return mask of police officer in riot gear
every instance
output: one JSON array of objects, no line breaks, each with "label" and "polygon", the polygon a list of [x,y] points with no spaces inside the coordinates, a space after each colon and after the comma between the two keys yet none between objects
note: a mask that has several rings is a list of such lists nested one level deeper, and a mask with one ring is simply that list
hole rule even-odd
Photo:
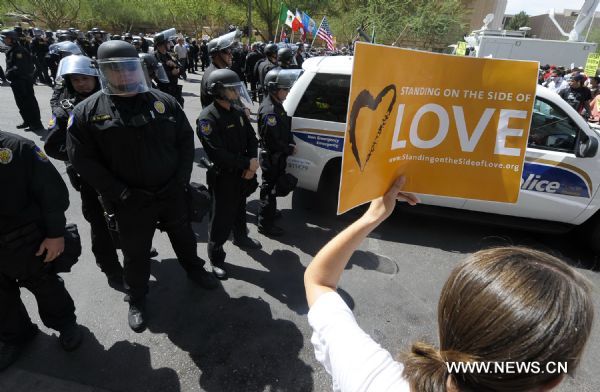
[{"label": "police officer in riot gear", "polygon": [[74,43],[69,41],[65,41],[50,45],[48,54],[51,67],[51,71],[55,79],[55,83],[50,103],[52,110],[53,110],[60,106],[60,102],[64,99],[69,99],[68,95],[65,90],[62,78],[59,74],[59,65],[62,58],[73,55],[82,55],[81,47]]},{"label": "police officer in riot gear", "polygon": [[90,223],[92,248],[96,263],[106,275],[110,286],[117,289],[122,289],[123,283],[123,270],[119,262],[115,244],[108,229],[104,215],[104,211],[98,199],[98,194],[95,190],[87,181],[83,180],[68,161],[68,157],[66,149],[66,136],[68,121],[75,106],[89,96],[99,90],[98,72],[91,59],[85,56],[69,56],[61,59],[61,75],[64,85],[64,94],[59,106],[55,106],[49,125],[49,133],[44,146],[46,153],[54,158],[67,162],[67,173],[74,188],[80,192],[82,212],[85,219]]},{"label": "police officer in riot gear", "polygon": [[246,61],[245,70],[246,79],[250,84],[251,92],[253,101],[257,101],[257,85],[258,81],[255,77],[254,68],[257,62],[265,57],[259,50],[261,44],[258,42],[254,42],[251,47],[251,50],[246,57]]},{"label": "police officer in riot gear", "polygon": [[304,45],[301,41],[296,43],[297,47],[296,52],[294,55],[294,60],[297,66],[301,69],[304,61]]},{"label": "police officer in riot gear", "polygon": [[18,357],[27,343],[33,339],[39,329],[31,321],[21,300],[19,287],[27,288],[35,297],[43,325],[60,332],[59,341],[67,352],[76,349],[81,342],[82,336],[80,329],[76,323],[75,306],[61,278],[52,271],[53,264],[64,250],[65,214],[69,204],[68,191],[60,175],[44,153],[31,141],[13,134],[0,131],[0,182],[6,185],[0,195],[0,370],[10,366]]},{"label": "police officer in riot gear", "polygon": [[211,63],[204,73],[201,83],[201,96],[200,96],[202,107],[205,108],[213,102],[213,96],[208,91],[208,81],[212,72],[217,71],[215,70],[229,68],[232,66],[233,56],[233,47],[236,43],[236,39],[241,35],[240,31],[236,30],[211,40],[208,44],[208,51],[211,58]]},{"label": "police officer in riot gear", "polygon": [[43,30],[38,29],[34,29],[34,37],[31,43],[31,52],[34,58],[36,71],[35,77],[42,83],[46,84],[51,85],[52,81],[48,72],[48,66],[46,60],[46,56],[49,51],[49,46],[50,44]]},{"label": "police officer in riot gear", "polygon": [[265,46],[264,51],[265,57],[257,62],[254,69],[255,77],[258,82],[258,88],[261,94],[259,96],[259,101],[262,102],[262,95],[264,88],[263,81],[264,83],[264,78],[269,71],[277,66],[277,56],[278,48],[276,44],[272,43]]},{"label": "police officer in riot gear", "polygon": [[178,81],[180,73],[180,67],[178,62],[168,50],[167,46],[169,37],[165,35],[167,33],[165,32],[157,34],[154,38],[154,46],[155,50],[154,54],[159,62],[162,64],[167,74],[169,81],[167,84],[159,81],[158,86],[159,90],[167,93],[176,98],[176,99],[183,108],[184,102],[182,94],[182,86],[178,85]]},{"label": "police officer in riot gear", "polygon": [[277,62],[279,66],[283,69],[298,69],[299,67],[293,63],[294,59],[294,55],[292,49],[288,48],[280,48],[277,53]]},{"label": "police officer in riot gear", "polygon": [[92,43],[91,41],[89,56],[94,58],[97,56],[97,52],[98,48],[103,42],[103,36],[102,32],[98,27],[94,27],[91,31],[93,36]]},{"label": "police officer in riot gear", "polygon": [[143,61],[145,66],[148,73],[149,81],[149,85],[153,88],[157,88],[157,83],[161,83],[165,84],[170,82],[163,66],[157,59],[153,54],[145,53],[139,53],[139,57]]},{"label": "police officer in riot gear", "polygon": [[249,101],[247,90],[235,72],[228,69],[215,69],[206,81],[208,92],[214,99],[213,103],[204,108],[197,121],[197,132],[206,153],[213,164],[206,175],[213,202],[209,231],[208,254],[213,267],[213,272],[218,279],[226,279],[224,244],[233,228],[234,244],[241,247],[256,249],[261,247],[259,242],[248,237],[246,222],[246,198],[257,188],[256,171],[259,166],[257,158],[258,143],[253,129],[245,113],[236,105],[242,97]]},{"label": "police officer in riot gear", "polygon": [[11,82],[11,86],[16,103],[24,123],[16,126],[20,129],[27,128],[29,131],[38,132],[44,131],[40,118],[40,110],[35,95],[33,87],[34,79],[34,63],[31,55],[29,51],[19,43],[18,34],[13,30],[1,30],[0,35],[6,45],[10,47],[6,54],[6,78]]},{"label": "police officer in riot gear", "polygon": [[98,191],[105,204],[110,203],[115,213],[124,257],[124,273],[129,305],[128,321],[131,329],[139,333],[145,329],[145,301],[150,273],[149,253],[153,235],[157,227],[167,232],[179,261],[189,278],[206,288],[215,288],[218,284],[212,275],[203,268],[204,261],[197,256],[196,238],[189,221],[186,194],[191,174],[194,156],[193,131],[181,107],[171,95],[148,87],[141,60],[133,46],[123,41],[109,41],[100,46],[97,59],[102,89],[75,107],[72,113],[67,135],[67,148],[69,159],[82,178]]},{"label": "police officer in riot gear", "polygon": [[260,138],[261,151],[260,156],[260,163],[262,171],[262,181],[260,193],[260,206],[258,216],[258,229],[261,234],[276,236],[283,234],[283,230],[274,224],[277,212],[276,205],[276,196],[286,196],[278,192],[282,186],[282,182],[288,181],[285,171],[288,156],[295,153],[296,147],[291,128],[291,119],[287,114],[282,104],[294,82],[300,74],[299,70],[285,70],[281,68],[277,68],[268,72],[264,81],[266,95],[259,108],[258,117],[258,127]]}]

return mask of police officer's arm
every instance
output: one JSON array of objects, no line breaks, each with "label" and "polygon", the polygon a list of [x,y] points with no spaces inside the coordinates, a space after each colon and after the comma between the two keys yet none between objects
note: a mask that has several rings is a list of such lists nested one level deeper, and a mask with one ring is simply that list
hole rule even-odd
[{"label": "police officer's arm", "polygon": [[194,132],[184,112],[177,103],[174,103],[177,111],[176,118],[177,123],[176,128],[178,131],[178,148],[180,157],[180,161],[177,173],[177,181],[182,184],[188,184],[190,180],[192,171],[195,151],[194,142]]},{"label": "police officer's arm", "polygon": [[23,47],[17,47],[13,56],[13,65],[11,70],[15,75],[24,76],[28,76],[33,70],[33,66],[30,55],[27,49]]},{"label": "police officer's arm", "polygon": [[255,132],[247,116],[242,116],[245,125],[247,140],[247,150],[246,152],[248,157],[252,159],[256,159],[258,155],[258,140]]},{"label": "police officer's arm", "polygon": [[227,150],[221,136],[221,132],[215,127],[215,123],[211,120],[207,119],[199,119],[198,121],[197,134],[206,150],[209,157],[216,166],[222,169],[245,170],[250,167],[250,158],[243,155],[233,153]]},{"label": "police officer's arm", "polygon": [[95,189],[103,196],[112,201],[119,201],[127,189],[126,185],[121,182],[108,171],[102,163],[99,152],[90,132],[79,120],[80,116],[79,109],[82,107],[78,105],[72,113],[73,117],[72,124],[67,130],[67,151],[70,162],[81,176]]},{"label": "police officer's arm", "polygon": [[48,135],[45,141],[44,148],[46,154],[56,159],[64,161],[68,161],[68,157],[66,149],[66,131],[68,119],[65,117],[65,113],[57,110],[53,112],[52,118],[49,125],[48,131]]},{"label": "police officer's arm", "polygon": [[40,148],[31,143],[25,146],[24,154],[30,162],[32,169],[32,176],[30,184],[31,194],[39,206],[43,219],[45,236],[48,238],[54,238],[63,237],[66,223],[65,212],[69,205],[69,197],[68,190],[62,178],[50,161]]},{"label": "police officer's arm", "polygon": [[268,114],[260,116],[259,121],[260,134],[263,135],[266,149],[270,152],[280,152],[286,154],[290,154],[290,144],[294,145],[293,136],[290,141],[287,134],[292,132],[286,132],[286,126],[281,118],[273,113],[268,113]]}]

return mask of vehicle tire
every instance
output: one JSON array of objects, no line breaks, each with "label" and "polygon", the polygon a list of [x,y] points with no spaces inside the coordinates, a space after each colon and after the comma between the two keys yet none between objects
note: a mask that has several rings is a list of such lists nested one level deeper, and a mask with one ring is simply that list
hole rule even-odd
[{"label": "vehicle tire", "polygon": [[318,211],[327,215],[335,215],[337,211],[338,197],[340,179],[341,169],[341,159],[336,159],[328,162],[324,169],[320,179],[318,189],[316,193],[315,209]]},{"label": "vehicle tire", "polygon": [[588,244],[591,249],[596,255],[600,255],[600,215],[597,214],[588,221],[583,225],[582,230],[585,234]]}]

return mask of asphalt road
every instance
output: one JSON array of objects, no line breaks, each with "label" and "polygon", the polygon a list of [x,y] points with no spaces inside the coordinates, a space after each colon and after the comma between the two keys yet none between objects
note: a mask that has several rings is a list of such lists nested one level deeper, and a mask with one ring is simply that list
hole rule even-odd
[{"label": "asphalt road", "polygon": [[[303,293],[302,273],[322,245],[347,225],[356,214],[339,218],[327,217],[311,208],[316,199],[299,194],[278,200],[284,216],[280,223],[287,233],[275,241],[259,235],[255,227],[258,192],[249,198],[248,211],[250,234],[262,242],[263,250],[245,252],[228,243],[225,247],[230,276],[218,290],[208,292],[190,283],[179,266],[166,236],[157,231],[153,243],[160,253],[152,262],[152,281],[148,300],[149,318],[148,329],[140,334],[133,333],[127,326],[127,303],[123,302],[123,294],[111,289],[94,261],[90,248],[89,226],[82,217],[79,194],[70,188],[71,205],[67,213],[68,221],[79,225],[84,250],[81,259],[70,274],[62,275],[76,304],[78,321],[85,329],[85,341],[77,351],[68,354],[60,348],[53,331],[41,325],[33,297],[23,289],[22,296],[31,315],[42,331],[13,366],[0,375],[0,391],[212,391],[331,391],[331,379],[314,358],[306,316],[307,308]],[[413,340],[424,339],[436,343],[436,305],[441,288],[451,269],[461,260],[478,249],[500,244],[523,244],[562,255],[587,276],[596,287],[600,287],[599,260],[571,235],[551,236],[414,214],[399,210],[364,242],[344,274],[340,291],[353,309],[360,325],[380,343],[394,354],[406,349]],[[597,392],[600,388],[600,324],[597,320],[583,360],[574,379],[568,378],[557,390],[565,392]],[[43,136],[16,130],[15,126],[21,122],[10,87],[0,87],[0,129],[28,137],[42,146]],[[198,75],[192,75],[184,83],[185,112],[192,123],[200,111]],[[50,119],[49,100],[52,91],[46,86],[36,86],[35,91],[44,119]],[[200,256],[206,259],[207,226],[206,221],[195,225]],[[193,181],[204,182],[204,170],[195,163]],[[54,163],[68,183],[63,162]],[[598,315],[600,295],[596,288],[594,298]],[[196,140],[197,158],[203,154],[200,142]],[[10,184],[2,184],[3,192],[10,188]]]}]

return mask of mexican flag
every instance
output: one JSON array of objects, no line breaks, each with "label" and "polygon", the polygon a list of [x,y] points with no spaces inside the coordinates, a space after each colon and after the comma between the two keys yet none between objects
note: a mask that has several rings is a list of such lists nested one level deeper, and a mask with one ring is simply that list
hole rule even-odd
[{"label": "mexican flag", "polygon": [[282,2],[281,4],[279,18],[280,22],[283,23],[291,28],[292,27],[292,23],[295,17],[295,16]]}]

